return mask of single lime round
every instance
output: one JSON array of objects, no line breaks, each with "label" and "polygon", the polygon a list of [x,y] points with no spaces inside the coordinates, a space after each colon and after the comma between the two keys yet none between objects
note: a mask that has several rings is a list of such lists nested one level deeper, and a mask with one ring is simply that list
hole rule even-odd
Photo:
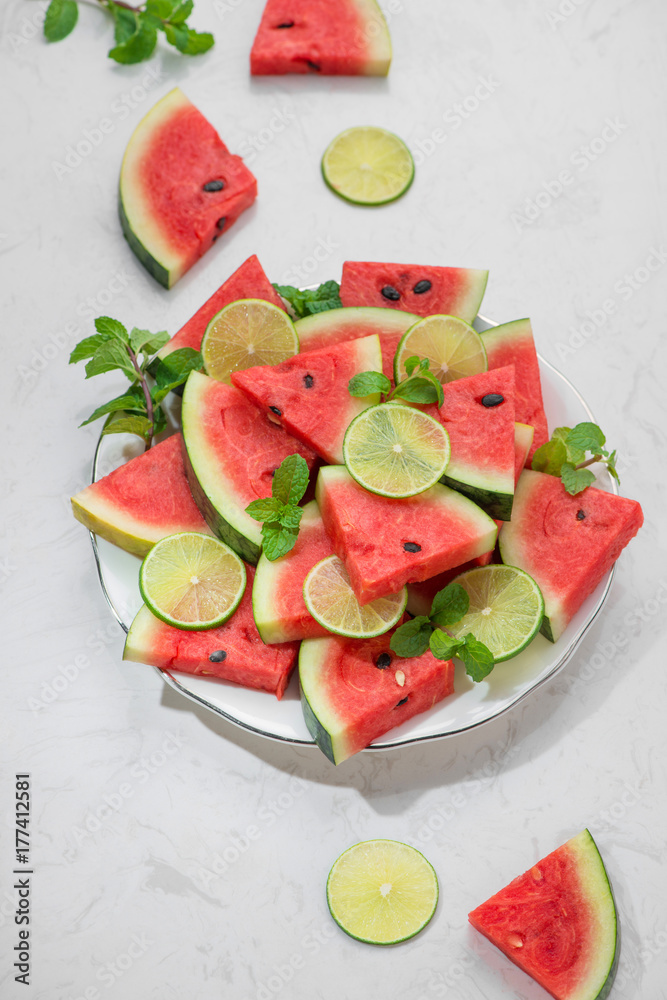
[{"label": "single lime round", "polygon": [[365,605],[360,605],[352,589],[348,574],[342,561],[333,554],[318,562],[306,576],[303,586],[303,596],[308,611],[321,625],[332,633],[355,638],[368,638],[383,634],[397,624],[404,612],[407,602],[407,589],[403,588],[399,593],[379,598]]},{"label": "single lime round", "polygon": [[356,204],[367,205],[380,205],[398,199],[410,186],[414,176],[414,161],[408,148],[398,136],[382,128],[370,126],[348,128],[334,138],[325,151],[321,165],[324,178],[328,186],[341,197]]},{"label": "single lime round", "polygon": [[260,299],[243,299],[231,303],[225,307],[209,322],[202,340],[201,348],[206,374],[219,381],[229,383],[232,372],[260,365],[276,365],[286,360],[299,352],[299,343],[294,324],[285,311],[273,304]]},{"label": "single lime round", "polygon": [[411,846],[392,840],[371,840],[354,845],[342,854],[333,865],[327,880],[327,901],[332,917],[347,934],[366,943],[386,945],[395,944],[412,937],[424,928],[434,914],[438,899],[438,880],[433,867],[421,853]]},{"label": "single lime round", "polygon": [[246,585],[246,570],[243,561],[226,544],[214,537],[195,532],[183,532],[165,537],[156,543],[143,560],[139,575],[139,588],[144,602],[154,615],[168,624],[184,630],[204,630],[221,625],[232,615],[241,601]]},{"label": "single lime round", "polygon": [[397,383],[406,377],[405,360],[412,356],[429,359],[431,373],[444,384],[459,378],[477,374],[488,369],[487,355],[481,337],[470,324],[456,317],[443,315],[434,315],[425,317],[408,329],[399,343],[394,360],[394,376]]},{"label": "single lime round", "polygon": [[544,602],[542,594],[534,579],[523,570],[510,566],[492,564],[467,570],[453,581],[464,587],[470,599],[469,609],[465,616],[448,630],[454,638],[460,638],[469,632],[487,646],[497,662],[509,659],[515,656],[529,644],[540,629],[544,614]]},{"label": "single lime round", "polygon": [[421,410],[392,402],[369,407],[352,420],[345,434],[343,445],[343,458],[350,475],[364,488],[379,495],[396,498],[412,496],[423,492],[439,481],[444,473],[450,458],[450,446],[449,435],[442,424]]}]

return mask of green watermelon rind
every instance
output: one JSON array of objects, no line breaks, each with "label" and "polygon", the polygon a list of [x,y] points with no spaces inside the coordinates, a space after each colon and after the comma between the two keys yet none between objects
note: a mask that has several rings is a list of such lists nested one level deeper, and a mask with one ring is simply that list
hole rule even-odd
[{"label": "green watermelon rind", "polygon": [[588,991],[585,986],[578,995],[574,994],[571,1000],[606,1000],[611,991],[620,959],[620,928],[617,909],[610,879],[596,843],[589,830],[586,829],[569,841],[571,847],[581,855],[579,870],[580,877],[588,876],[589,899],[594,893],[599,904],[598,915],[602,918],[606,917],[609,921],[611,933],[597,975],[597,984],[592,984],[592,990],[599,989],[597,993]]},{"label": "green watermelon rind", "polygon": [[174,272],[169,270],[154,256],[147,249],[134,231],[126,213],[122,192],[122,187],[119,187],[119,202],[118,206],[122,232],[131,249],[140,262],[156,281],[166,289],[170,289],[178,278],[174,276]]},{"label": "green watermelon rind", "polygon": [[[326,660],[328,647],[332,640],[327,638],[317,638],[302,641],[299,652],[298,665],[302,709],[305,723],[310,734],[319,748],[334,765],[348,757],[346,749],[341,743],[341,737],[336,731],[340,722],[330,707],[327,715],[327,703],[318,698],[316,682],[320,666]],[[317,713],[312,705],[319,700],[320,704]]]},{"label": "green watermelon rind", "polygon": [[[486,488],[469,481],[450,475],[448,470],[440,480],[441,483],[466,496],[485,511],[490,516],[495,520],[510,521],[514,496],[514,492],[505,492],[501,490]],[[477,470],[470,470],[474,474]],[[473,477],[479,479],[479,475]]]},{"label": "green watermelon rind", "polygon": [[302,352],[314,349],[309,344],[309,339],[333,326],[348,325],[353,329],[356,324],[362,324],[369,329],[360,336],[365,336],[372,332],[390,332],[403,333],[422,318],[418,315],[400,310],[391,310],[375,307],[344,307],[310,315],[297,320],[295,324]]}]

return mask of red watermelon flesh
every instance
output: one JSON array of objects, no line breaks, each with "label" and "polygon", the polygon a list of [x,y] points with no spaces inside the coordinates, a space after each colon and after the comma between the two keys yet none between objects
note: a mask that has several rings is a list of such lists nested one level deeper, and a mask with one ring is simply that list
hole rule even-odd
[{"label": "red watermelon flesh", "polygon": [[123,658],[155,666],[168,671],[177,671],[215,678],[248,687],[274,693],[281,700],[295,664],[298,651],[298,643],[291,642],[280,645],[267,646],[262,642],[253,619],[251,596],[254,567],[247,565],[247,585],[242,601],[232,617],[223,626],[203,631],[186,631],[175,628],[159,620],[144,605],[133,621],[126,640]]},{"label": "red watermelon flesh", "polygon": [[114,544],[138,556],[144,556],[158,539],[173,533],[185,531],[210,532],[191,494],[183,464],[181,434],[174,434],[87,487],[72,498],[73,515],[90,530]]},{"label": "red watermelon flesh", "polygon": [[471,323],[477,314],[485,291],[488,273],[482,270],[433,266],[347,261],[343,263],[340,297],[344,307],[372,306],[405,310],[421,316],[436,314],[453,315]]},{"label": "red watermelon flesh", "polygon": [[643,523],[642,509],[638,502],[592,487],[574,496],[567,493],[559,477],[524,469],[517,487],[511,521],[504,525],[499,537],[500,551],[503,562],[523,569],[535,579],[543,594],[545,602],[545,615],[542,631],[551,642],[557,640],[586,598],[592,593]]},{"label": "red watermelon flesh", "polygon": [[322,75],[386,75],[391,61],[391,45],[385,20],[375,0],[337,0],[334,6],[330,0],[268,0],[251,50],[250,63],[251,75],[280,75],[294,73],[318,73]]},{"label": "red watermelon flesh", "polygon": [[468,920],[512,961],[558,1000],[603,1000],[611,989],[618,959],[617,916],[612,892],[602,859],[589,832],[584,830],[532,867],[470,913]]},{"label": "red watermelon flesh", "polygon": [[380,371],[382,362],[379,340],[376,335],[317,350],[298,354],[277,365],[259,366],[231,373],[232,384],[244,392],[267,416],[296,437],[328,462],[339,463],[343,461],[342,450],[344,434],[351,420],[360,412],[379,400],[379,395],[359,399],[349,395],[348,384],[353,375],[368,370]]},{"label": "red watermelon flesh", "polygon": [[200,349],[202,338],[210,321],[225,306],[234,301],[247,298],[263,299],[284,309],[283,301],[276,292],[265,273],[256,255],[252,255],[226,280],[159,352],[159,357],[164,358],[176,349],[187,348]]},{"label": "red watermelon flesh", "polygon": [[380,497],[365,490],[355,482],[344,467],[330,466],[320,469],[316,487],[316,497],[335,552],[345,564],[356,597],[362,605],[389,593],[396,593],[407,583],[424,580],[467,561],[493,548],[497,531],[494,521],[468,498],[439,483],[417,496],[401,499]]},{"label": "red watermelon flesh", "polygon": [[338,764],[366,747],[380,736],[418,714],[426,711],[453,692],[454,668],[452,661],[437,660],[429,650],[419,657],[399,658],[389,649],[391,632],[372,639],[359,640],[333,636],[303,641],[299,656],[299,670],[304,716],[310,732],[320,748],[334,764]]},{"label": "red watermelon flesh", "polygon": [[489,370],[513,364],[515,369],[515,418],[518,422],[528,424],[534,427],[534,437],[525,465],[529,467],[535,450],[550,438],[544,408],[538,359],[530,319],[523,319],[495,327],[483,332],[481,336],[486,350]]}]

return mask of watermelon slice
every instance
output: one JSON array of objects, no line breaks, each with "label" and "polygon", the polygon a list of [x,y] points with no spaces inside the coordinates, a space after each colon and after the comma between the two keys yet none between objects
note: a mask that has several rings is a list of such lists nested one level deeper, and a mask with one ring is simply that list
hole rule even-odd
[{"label": "watermelon slice", "polygon": [[535,450],[542,444],[549,440],[549,433],[543,404],[539,363],[535,346],[531,322],[527,319],[521,319],[489,329],[481,334],[490,370],[512,364],[515,368],[515,419],[519,422],[534,426],[534,439],[525,463],[529,467]]},{"label": "watermelon slice", "polygon": [[611,991],[619,957],[620,940],[617,931],[617,914],[611,886],[597,847],[588,830],[584,830],[539,862],[469,914],[469,921],[515,964],[535,980],[557,1000],[604,1000]]},{"label": "watermelon slice", "polygon": [[515,488],[522,471],[527,462],[528,456],[530,454],[534,437],[534,427],[530,425],[517,422],[515,422]]},{"label": "watermelon slice", "polygon": [[361,412],[379,401],[379,393],[361,399],[351,396],[348,390],[349,381],[355,374],[369,370],[380,371],[382,367],[381,347],[377,335],[363,338],[295,355],[280,364],[259,366],[231,373],[232,384],[241,390],[276,423],[283,427],[329,463],[342,463],[343,438],[350,421]]},{"label": "watermelon slice", "polygon": [[386,22],[376,0],[336,0],[334,10],[330,0],[268,0],[251,50],[250,63],[251,75],[282,75],[292,73],[318,73],[322,75],[364,75],[387,76],[392,54],[390,37]]},{"label": "watermelon slice", "polygon": [[157,103],[140,122],[129,140],[121,166],[119,197],[119,211],[123,232],[136,256],[157,281],[169,289],[194,264],[255,200],[257,193],[256,180],[239,157],[231,155],[213,127],[179,89],[175,88]]},{"label": "watermelon slice", "polygon": [[84,489],[71,499],[74,516],[91,531],[127,551],[143,557],[158,540],[170,534],[185,531],[210,532],[192,496],[186,475],[182,455],[182,435],[174,434]]},{"label": "watermelon slice", "polygon": [[158,357],[164,359],[175,350],[182,348],[200,349],[202,338],[209,323],[220,310],[231,302],[246,298],[262,299],[284,309],[284,303],[269,281],[256,255],[252,255],[233,273],[168,342],[158,353]]},{"label": "watermelon slice", "polygon": [[437,484],[419,495],[403,499],[391,499],[371,494],[356,483],[343,466],[330,466],[320,469],[316,486],[316,497],[335,552],[344,561],[356,597],[362,605],[390,593],[396,593],[407,583],[424,580],[488,551],[494,547],[497,531],[494,521],[469,499],[441,484]]},{"label": "watermelon slice", "polygon": [[273,473],[287,455],[300,453],[312,468],[315,460],[314,454],[280,427],[270,421],[237,389],[214,380],[198,372],[192,372],[188,378],[183,396],[182,419],[185,450],[185,467],[193,496],[211,530],[249,562],[256,563],[261,550],[261,524],[244,511],[253,500],[271,495]]},{"label": "watermelon slice", "polygon": [[299,675],[304,716],[309,731],[322,752],[336,765],[363,749],[380,736],[416,715],[429,709],[453,692],[454,668],[452,661],[437,660],[429,650],[419,657],[399,658],[389,649],[391,632],[372,639],[358,640],[334,636],[303,641],[299,656]]},{"label": "watermelon slice", "polygon": [[643,523],[642,509],[638,502],[591,487],[573,497],[567,493],[559,477],[524,469],[517,487],[511,521],[503,525],[499,540],[502,562],[525,570],[534,578],[542,591],[545,602],[545,616],[541,631],[550,641],[556,641],[585,599],[592,593]]},{"label": "watermelon slice", "polygon": [[243,598],[233,616],[222,626],[204,631],[183,631],[160,621],[144,605],[135,617],[127,636],[123,654],[123,659],[155,666],[163,670],[172,670],[220,679],[247,687],[274,693],[281,700],[296,661],[299,643],[291,642],[280,645],[264,646],[253,620],[251,594],[254,568],[247,565],[248,580]]},{"label": "watermelon slice", "polygon": [[302,352],[316,350],[343,342],[377,334],[381,343],[383,373],[393,382],[393,362],[397,347],[404,333],[421,318],[417,315],[399,310],[390,310],[372,307],[334,309],[314,314],[298,320],[295,324]]},{"label": "watermelon slice", "polygon": [[347,261],[343,263],[340,297],[344,307],[381,307],[405,310],[423,316],[434,314],[453,315],[471,323],[477,315],[487,283],[488,271],[447,267]]},{"label": "watermelon slice", "polygon": [[331,634],[313,618],[307,610],[303,596],[303,584],[307,574],[317,562],[332,554],[333,550],[322,520],[316,501],[312,501],[304,506],[297,540],[292,550],[277,560],[269,561],[263,553],[260,557],[254,581],[252,596],[254,619],[261,638],[266,644],[281,643],[291,640],[325,636]]},{"label": "watermelon slice", "polygon": [[514,366],[508,366],[450,382],[443,386],[444,402],[439,411],[440,420],[448,431],[452,453],[442,482],[468,496],[494,519],[510,520],[514,490],[515,465]]}]

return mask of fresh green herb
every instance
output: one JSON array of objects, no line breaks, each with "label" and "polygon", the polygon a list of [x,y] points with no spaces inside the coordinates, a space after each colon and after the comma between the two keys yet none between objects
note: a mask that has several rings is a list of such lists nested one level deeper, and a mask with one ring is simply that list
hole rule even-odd
[{"label": "fresh green herb", "polygon": [[297,318],[302,318],[306,316],[342,307],[339,293],[340,287],[336,281],[331,280],[325,282],[315,289],[309,290],[302,290],[293,286],[274,284],[273,286],[280,296],[288,302]]},{"label": "fresh green herb", "polygon": [[429,358],[420,359],[415,355],[406,360],[407,377],[400,382],[393,389],[390,379],[381,372],[369,371],[357,374],[348,382],[348,392],[355,397],[362,397],[381,392],[384,403],[396,398],[420,404],[436,403],[442,407],[444,400],[442,384],[429,369]]},{"label": "fresh green herb", "polygon": [[610,453],[603,447],[606,440],[600,428],[592,422],[581,422],[573,428],[559,427],[555,429],[550,440],[535,451],[532,461],[532,469],[560,477],[567,492],[575,496],[595,481],[595,475],[588,467],[597,462],[604,464],[614,479],[620,482],[616,467],[616,450]]},{"label": "fresh green herb", "polygon": [[[214,45],[214,37],[209,33],[201,33],[189,28],[186,22],[193,9],[193,0],[146,0],[137,8],[121,0],[97,0],[98,4],[112,16],[114,24],[114,35],[116,44],[108,53],[110,58],[122,64],[134,64],[150,58],[157,44],[158,31],[162,31],[170,44],[186,55],[196,55],[207,51]],[[44,34],[48,41],[59,41],[68,36],[75,26],[78,18],[77,0],[52,0],[45,15]]]},{"label": "fresh green herb", "polygon": [[494,668],[494,657],[490,650],[471,633],[457,639],[443,630],[453,626],[467,614],[469,606],[469,595],[460,584],[452,583],[436,594],[433,600],[429,616],[418,616],[398,627],[390,639],[390,648],[400,657],[411,657],[420,656],[429,648],[436,658],[447,661],[455,655],[463,661],[466,671],[473,681],[482,681]]},{"label": "fresh green herb", "polygon": [[[146,448],[150,448],[156,435],[166,428],[166,417],[160,405],[169,392],[183,384],[191,371],[203,369],[203,360],[199,352],[191,348],[183,348],[169,354],[164,361],[153,356],[170,340],[167,332],[154,333],[134,327],[130,332],[117,320],[107,317],[99,317],[94,321],[97,333],[80,341],[70,354],[70,364],[86,360],[86,378],[112,371],[121,370],[131,383],[125,392],[97,408],[80,426],[86,425],[103,416],[108,416],[101,434],[120,433],[135,433],[143,439]],[[147,373],[149,365],[153,378],[150,385]]]},{"label": "fresh green herb", "polygon": [[300,454],[293,454],[284,459],[274,474],[271,497],[253,501],[245,509],[254,519],[262,522],[263,551],[269,561],[274,561],[291,550],[294,546],[297,538],[303,510],[298,505],[303,496],[308,485],[309,473],[305,459]]}]

